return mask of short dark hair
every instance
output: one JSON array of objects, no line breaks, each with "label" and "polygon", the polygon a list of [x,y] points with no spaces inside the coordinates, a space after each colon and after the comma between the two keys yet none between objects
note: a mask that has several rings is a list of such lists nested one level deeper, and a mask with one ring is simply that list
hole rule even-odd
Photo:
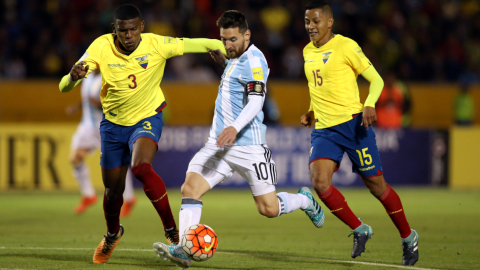
[{"label": "short dark hair", "polygon": [[248,28],[248,24],[244,15],[240,12],[236,10],[230,10],[224,12],[221,17],[217,20],[216,25],[221,28],[227,29],[230,28],[234,28],[238,27],[239,28],[239,32],[243,34]]},{"label": "short dark hair", "polygon": [[313,9],[322,9],[322,12],[326,15],[333,17],[333,13],[330,5],[327,1],[323,0],[311,0],[307,5],[305,9],[305,11]]},{"label": "short dark hair", "polygon": [[131,4],[124,4],[117,7],[114,13],[114,20],[129,20],[133,19],[138,18],[141,20],[143,20],[140,10],[135,6]]}]

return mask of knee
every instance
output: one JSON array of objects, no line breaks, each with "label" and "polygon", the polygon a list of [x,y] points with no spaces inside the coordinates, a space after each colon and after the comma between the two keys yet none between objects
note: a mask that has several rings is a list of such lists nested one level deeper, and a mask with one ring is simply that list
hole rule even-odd
[{"label": "knee", "polygon": [[131,170],[134,175],[138,180],[143,181],[143,178],[149,174],[153,171],[153,166],[147,163],[142,163],[138,165],[133,167],[132,168]]},{"label": "knee", "polygon": [[370,178],[362,178],[365,184],[369,189],[372,195],[376,197],[380,197],[383,195],[387,188],[387,184],[384,179],[382,175],[378,176],[377,176]]},{"label": "knee", "polygon": [[135,160],[132,160],[131,167],[133,168],[144,165],[148,165],[152,166],[150,162],[149,163],[147,159],[136,158]]},{"label": "knee", "polygon": [[311,172],[311,177],[312,185],[316,192],[323,192],[328,189],[331,185],[332,179],[332,175],[328,175],[327,173],[315,172]]},{"label": "knee", "polygon": [[200,189],[196,188],[195,184],[189,181],[186,181],[181,187],[181,193],[183,198],[191,198],[197,200],[201,200],[203,194],[200,193],[202,192],[197,191]]},{"label": "knee", "polygon": [[105,192],[105,194],[108,200],[113,201],[117,200],[121,198],[122,198],[123,194],[123,190],[118,190],[111,188],[107,188]]},{"label": "knee", "polygon": [[84,160],[82,156],[81,155],[73,154],[70,158],[70,163],[75,167],[77,167],[82,164]]},{"label": "knee", "polygon": [[264,205],[258,209],[260,214],[267,217],[268,218],[273,218],[278,216],[278,210],[279,212],[278,205],[276,207],[274,206],[270,206]]}]

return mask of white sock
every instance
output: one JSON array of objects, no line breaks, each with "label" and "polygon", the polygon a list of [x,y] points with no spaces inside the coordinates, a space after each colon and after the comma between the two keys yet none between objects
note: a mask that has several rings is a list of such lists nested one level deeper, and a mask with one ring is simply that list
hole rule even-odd
[{"label": "white sock", "polygon": [[131,169],[129,168],[126,175],[126,180],[124,194],[123,192],[124,201],[129,201],[133,199],[134,197],[133,178],[134,177],[132,171],[131,173]]},{"label": "white sock", "polygon": [[91,182],[89,169],[88,168],[84,163],[82,163],[78,166],[74,166],[73,174],[77,181],[80,187],[81,195],[87,197],[91,197],[95,195],[95,191]]},{"label": "white sock", "polygon": [[189,198],[182,198],[181,209],[179,215],[179,237],[180,241],[185,230],[192,225],[200,223],[202,208],[202,201]]},{"label": "white sock", "polygon": [[294,211],[298,209],[302,209],[302,210],[307,208],[309,203],[309,198],[306,196],[302,194],[293,194],[285,192],[280,192],[282,193],[277,193],[277,195],[279,203],[279,212],[278,217],[282,214],[287,214]]}]

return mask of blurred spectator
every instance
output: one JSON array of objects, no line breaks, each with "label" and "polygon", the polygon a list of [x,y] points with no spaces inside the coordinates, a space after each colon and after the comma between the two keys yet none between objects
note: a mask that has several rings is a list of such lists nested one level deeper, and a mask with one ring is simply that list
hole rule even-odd
[{"label": "blurred spectator", "polygon": [[24,63],[20,57],[16,56],[12,57],[10,62],[6,63],[5,67],[5,77],[8,79],[14,79],[18,80],[26,78],[26,67]]},{"label": "blurred spectator", "polygon": [[284,77],[290,79],[294,79],[299,78],[301,74],[303,77],[304,71],[303,67],[304,65],[303,56],[302,51],[298,48],[294,46],[289,46],[285,51],[282,57],[282,66],[283,64]]},{"label": "blurred spectator", "polygon": [[218,76],[210,69],[203,66],[198,62],[194,61],[191,65],[187,75],[187,73],[185,73],[182,79],[185,81],[202,82],[206,82],[218,80]]},{"label": "blurred spectator", "polygon": [[[201,65],[201,62],[210,62],[211,60],[209,55],[198,55],[188,54],[181,57],[177,57],[170,59],[173,73],[165,74],[167,78],[176,78],[180,79],[184,81],[199,82],[207,82],[218,81],[220,77],[211,69],[205,66]],[[198,61],[199,58],[204,61]]]},{"label": "blurred spectator", "polygon": [[408,89],[404,83],[400,81],[398,81],[393,73],[389,72],[384,77],[385,86],[376,104],[377,122],[378,127],[386,129],[397,129],[410,124],[410,107],[411,109],[410,97]]},{"label": "blurred spectator", "polygon": [[469,126],[473,123],[474,111],[474,102],[472,97],[469,91],[470,85],[466,82],[462,82],[461,85],[460,90],[457,94],[454,100],[454,105],[455,123],[460,126]]},{"label": "blurred spectator", "polygon": [[408,87],[403,81],[397,80],[396,83],[401,91],[403,95],[403,103],[402,110],[403,114],[402,121],[402,126],[404,127],[408,127],[410,126],[412,121],[411,117],[412,99],[409,88]]},{"label": "blurred spectator", "polygon": [[[457,81],[466,74],[478,76],[480,66],[480,0],[410,0],[372,1],[330,0],[335,19],[333,32],[356,40],[378,70],[389,69],[406,81]],[[95,1],[28,0],[16,1],[0,1],[0,39],[7,41],[0,44],[0,76],[10,78],[25,77],[58,77],[70,71],[72,59],[78,60],[93,40],[103,34],[111,32],[112,11],[125,0]],[[220,38],[215,22],[225,10],[239,9],[246,15],[251,29],[255,34],[252,42],[264,52],[271,69],[270,78],[304,79],[304,74],[299,67],[303,61],[302,50],[309,40],[304,27],[304,6],[306,1],[268,0],[184,0],[132,1],[142,11],[148,31],[163,35],[195,38],[199,37]],[[222,71],[211,61],[201,61],[187,65],[201,65],[201,69],[208,69],[220,75]],[[168,79],[183,79],[174,71],[169,71],[168,65],[165,71]],[[12,63],[17,68],[15,72],[9,70]]]},{"label": "blurred spectator", "polygon": [[272,3],[261,10],[261,18],[263,23],[269,31],[273,31],[277,33],[281,33],[284,29],[291,21],[291,16],[289,11],[285,7],[281,5],[281,1],[275,0]]}]

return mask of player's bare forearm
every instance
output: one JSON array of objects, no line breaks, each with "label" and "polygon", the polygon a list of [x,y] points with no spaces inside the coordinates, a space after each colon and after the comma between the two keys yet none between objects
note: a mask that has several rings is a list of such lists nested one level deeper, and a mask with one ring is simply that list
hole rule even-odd
[{"label": "player's bare forearm", "polygon": [[231,146],[234,142],[238,133],[236,129],[234,127],[230,126],[222,130],[222,131],[219,135],[216,142],[217,146],[222,147],[227,146]]},{"label": "player's bare forearm", "polygon": [[315,116],[313,111],[310,111],[305,114],[301,116],[301,124],[302,124],[307,127],[310,128],[313,124]]},{"label": "player's bare forearm", "polygon": [[375,108],[369,106],[365,106],[364,108],[363,115],[363,120],[361,125],[363,125],[367,131],[369,128],[369,126],[372,126],[374,122],[378,121],[377,120]]},{"label": "player's bare forearm", "polygon": [[227,66],[226,65],[226,61],[227,59],[219,49],[215,50],[208,50],[209,53],[212,58],[215,62],[219,64],[223,67]]}]

